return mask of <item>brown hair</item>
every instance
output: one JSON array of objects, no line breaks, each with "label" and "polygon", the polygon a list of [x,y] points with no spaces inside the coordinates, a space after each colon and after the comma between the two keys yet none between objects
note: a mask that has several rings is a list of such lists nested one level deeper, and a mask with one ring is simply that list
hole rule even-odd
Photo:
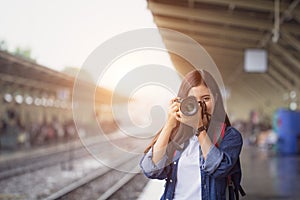
[{"label": "brown hair", "polygon": [[[186,98],[191,88],[198,86],[202,84],[209,88],[213,96],[214,100],[214,110],[210,122],[209,129],[212,127],[218,127],[220,123],[224,123],[228,126],[230,126],[230,122],[224,108],[223,102],[220,90],[217,83],[213,77],[210,73],[204,70],[194,70],[185,75],[183,80],[179,89],[177,97],[182,98]],[[172,131],[169,141],[169,144],[172,143],[173,145],[168,145],[167,154],[173,154],[174,150],[179,148],[179,144],[186,139],[186,137],[190,137],[192,132],[192,128],[182,123],[178,122],[176,127]],[[161,129],[155,136],[149,145],[145,149],[144,153],[147,153],[156,142],[161,132]],[[182,131],[186,134],[176,134]]]}]

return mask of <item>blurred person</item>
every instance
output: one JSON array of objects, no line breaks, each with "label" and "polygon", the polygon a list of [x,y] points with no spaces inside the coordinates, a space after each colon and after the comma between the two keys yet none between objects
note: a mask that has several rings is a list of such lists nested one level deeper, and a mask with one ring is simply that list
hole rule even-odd
[{"label": "blurred person", "polygon": [[16,150],[17,148],[17,138],[19,133],[18,118],[19,118],[17,112],[13,109],[8,109],[5,114],[6,114],[4,120],[5,126],[4,133],[1,138],[1,146],[3,149],[12,150]]},{"label": "blurred person", "polygon": [[66,132],[65,136],[67,139],[71,139],[71,138],[75,137],[76,133],[76,128],[73,120],[71,119],[67,121],[65,125],[65,134]]},{"label": "blurred person", "polygon": [[40,132],[38,134],[37,140],[39,145],[40,144],[51,143],[56,141],[57,137],[55,130],[55,129],[52,123],[45,118],[44,119],[40,128]]},{"label": "blurred person", "polygon": [[30,147],[30,135],[25,126],[21,121],[20,118],[17,120],[18,128],[19,126],[19,131],[18,135],[17,140],[19,147],[23,147],[28,148]]},{"label": "blurred person", "polygon": [[30,144],[31,146],[36,145],[38,144],[40,131],[41,131],[41,124],[36,121],[33,121],[31,124],[29,134],[30,134],[29,139],[30,137]]},{"label": "blurred person", "polygon": [[57,117],[53,117],[52,124],[52,126],[54,129],[57,140],[60,141],[62,140],[65,134],[63,127],[59,121]]},{"label": "blurred person", "polygon": [[[143,172],[148,178],[166,180],[164,192],[161,199],[173,199],[178,200],[189,199],[216,200],[214,199],[226,200],[226,189],[229,188],[228,199],[238,199],[240,191],[242,195],[246,195],[240,185],[241,177],[241,168],[239,158],[243,142],[240,132],[231,126],[229,119],[225,111],[222,98],[219,87],[211,74],[204,70],[194,70],[187,74],[183,80],[179,89],[178,96],[170,101],[168,112],[167,121],[146,149],[143,157],[140,162]],[[184,99],[191,97],[195,97],[198,110],[194,115],[189,116],[184,114],[181,105]]]},{"label": "blurred person", "polygon": [[1,150],[3,145],[2,144],[3,139],[1,139],[5,137],[6,127],[7,125],[4,119],[1,119],[0,122],[0,150]]}]

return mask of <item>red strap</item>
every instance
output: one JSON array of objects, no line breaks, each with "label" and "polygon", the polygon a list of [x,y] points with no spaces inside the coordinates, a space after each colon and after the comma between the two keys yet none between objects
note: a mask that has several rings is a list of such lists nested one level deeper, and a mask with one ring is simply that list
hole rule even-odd
[{"label": "red strap", "polygon": [[217,140],[218,140],[216,131],[214,131],[213,137],[214,135],[213,142],[217,148],[218,146]]},{"label": "red strap", "polygon": [[222,140],[224,138],[225,134],[226,124],[224,123],[222,123],[221,136]]},{"label": "red strap", "polygon": [[173,154],[173,157],[175,157],[176,153],[176,149]]},{"label": "red strap", "polygon": [[218,139],[218,134],[216,132],[215,130],[213,141],[216,147],[219,147],[219,145],[223,139],[225,135],[226,125],[227,124],[223,123],[221,125],[221,133]]},{"label": "red strap", "polygon": [[230,185],[232,184],[231,180],[231,176],[229,174],[227,177],[227,184]]}]

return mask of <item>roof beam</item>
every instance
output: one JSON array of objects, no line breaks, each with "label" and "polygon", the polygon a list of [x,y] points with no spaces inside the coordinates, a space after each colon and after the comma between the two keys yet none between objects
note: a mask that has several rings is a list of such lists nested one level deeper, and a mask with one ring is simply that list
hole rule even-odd
[{"label": "roof beam", "polygon": [[[295,27],[294,25],[286,23],[282,23],[291,16],[297,5],[300,0],[294,0],[288,7],[280,17],[279,22],[279,24],[281,28],[281,30],[291,32],[298,34],[300,34],[300,29]],[[266,34],[263,38],[260,43],[260,46],[265,47],[266,45],[271,39],[273,35],[273,28],[271,32],[267,32]]]},{"label": "roof beam", "polygon": [[285,24],[280,25],[280,30],[288,31],[289,32],[295,34],[300,35],[300,28],[299,24],[297,27],[295,24],[283,23]]},{"label": "roof beam", "polygon": [[0,59],[2,56],[2,58],[11,63],[16,63],[24,67],[30,68],[39,72],[43,72],[49,75],[52,75],[60,78],[64,80],[70,81],[74,81],[74,78],[68,75],[60,73],[61,72],[56,71],[33,62],[10,54],[2,51],[0,51]]},{"label": "roof beam", "polygon": [[198,22],[193,21],[191,22],[184,20],[177,19],[166,17],[158,16],[154,16],[154,20],[157,26],[181,31],[181,30],[197,32],[198,33],[208,34],[213,35],[217,35],[229,37],[237,39],[238,38],[247,40],[258,41],[260,40],[263,34],[258,32],[259,31],[253,31],[242,29],[230,27],[225,27],[209,24],[201,24]]},{"label": "roof beam", "polygon": [[241,81],[245,83],[245,84],[230,86],[231,89],[232,87],[235,91],[240,90],[239,94],[240,93],[245,95],[242,96],[247,96],[251,95],[254,99],[259,100],[259,102],[262,102],[264,98],[264,93],[256,89],[253,84],[249,84],[243,80]]},{"label": "roof beam", "polygon": [[[214,57],[220,54],[223,56],[225,56],[230,59],[234,59],[238,58],[243,55],[241,51],[233,50],[217,47],[208,46],[204,46],[204,48],[208,54],[212,59],[216,59]],[[191,65],[184,59],[186,58],[181,58],[179,54],[179,56],[173,53],[169,52],[170,56],[175,68],[181,73],[179,74],[185,74],[191,69]],[[188,44],[185,43],[181,41],[171,40],[164,38],[164,43],[167,49],[172,49],[176,48],[183,49],[189,48]],[[193,51],[195,47],[195,45],[191,46],[191,51]],[[224,69],[228,70],[229,69],[223,67],[220,70]]]},{"label": "roof beam", "polygon": [[269,81],[267,77],[266,79],[266,73],[256,73],[252,74],[247,73],[243,79],[244,83],[249,85],[253,85],[257,91],[258,90],[265,98],[271,96],[276,96],[277,93],[278,95],[278,89],[280,92],[287,91],[282,88],[284,87],[280,87],[281,83],[278,83],[273,81]]},{"label": "roof beam", "polygon": [[285,77],[273,68],[271,67],[269,67],[268,70],[269,73],[279,80],[281,84],[283,84],[286,88],[290,89],[294,87],[293,86],[287,79],[286,81],[286,77]]},{"label": "roof beam", "polygon": [[300,0],[294,0],[294,1],[290,3],[288,7],[284,12],[281,18],[280,24],[281,23],[286,19],[290,19],[293,15],[293,11],[295,13],[294,11],[296,11],[296,13],[298,12],[299,14],[300,10],[300,9],[296,9],[297,5],[299,4]]},{"label": "roof beam", "polygon": [[238,15],[240,16],[229,15],[228,13],[222,12],[210,11],[202,9],[197,9],[185,7],[176,6],[150,1],[148,1],[148,6],[150,10],[151,10],[153,14],[168,16],[197,20],[202,21],[215,23],[220,24],[225,24],[239,26],[243,27],[250,28],[265,30],[270,30],[274,27],[271,21],[262,19],[258,20],[254,17],[244,16]]},{"label": "roof beam", "polygon": [[194,34],[187,34],[190,36],[200,43],[201,44],[206,44],[214,46],[218,46],[229,49],[238,49],[242,51],[247,48],[252,48],[256,47],[256,44],[254,44],[243,42],[237,42],[224,39],[215,38],[205,37]]},{"label": "roof beam", "polygon": [[[299,9],[296,9],[297,6],[300,1],[300,0],[294,0],[293,2],[289,4],[288,8],[285,10],[283,14],[280,18],[280,24],[282,24],[283,29],[284,30],[295,33],[295,34],[299,34],[299,29],[295,27],[299,27],[291,24],[289,24],[285,23],[284,25],[283,23],[286,19],[290,19],[294,12],[295,13],[299,13],[300,11]],[[293,11],[297,10],[296,11],[296,12]],[[294,27],[296,28],[293,28]]]},{"label": "roof beam", "polygon": [[294,37],[289,33],[286,31],[282,31],[282,36],[284,40],[288,42],[288,44],[289,44],[294,47],[297,51],[300,51],[300,44],[299,40]]},{"label": "roof beam", "polygon": [[279,79],[272,74],[268,72],[268,73],[265,74],[269,77],[269,78],[273,80],[273,83],[274,81],[277,85],[278,86],[282,87],[285,91],[286,90],[289,89],[279,81],[281,80],[277,80]]},{"label": "roof beam", "polygon": [[[262,21],[255,18],[249,19],[249,16],[238,16],[228,15],[228,13],[223,13],[218,14],[214,11],[209,11],[203,10],[170,5],[148,1],[148,7],[152,12],[154,17],[159,19],[160,18],[164,18],[160,16],[156,16],[156,14],[165,16],[185,18],[186,19],[195,19],[200,21],[217,23],[219,24],[236,25],[237,27],[258,28],[262,30],[268,30],[271,36],[271,30],[273,27],[273,23],[267,20]],[[280,25],[282,30],[295,34],[300,35],[300,26],[296,26],[288,23],[284,23]],[[291,13],[293,11],[289,8],[293,6],[288,6],[290,7],[284,11]],[[282,15],[281,21],[287,17]],[[253,35],[248,38],[255,38]],[[257,26],[258,20],[260,25]],[[196,32],[200,29],[196,28]],[[242,29],[237,31],[242,32]],[[232,29],[235,27],[229,27]],[[220,32],[219,30],[214,32]],[[232,35],[237,35],[236,33]],[[296,13],[298,12],[293,12]]]},{"label": "roof beam", "polygon": [[287,61],[298,69],[300,70],[300,62],[293,56],[288,52],[288,50],[283,47],[282,47],[278,44],[273,44],[272,42],[271,47],[272,48],[278,52],[279,54],[283,55],[283,56]]},{"label": "roof beam", "polygon": [[[282,105],[282,104],[279,97],[277,96],[282,94],[287,90],[279,90],[278,92],[278,86],[274,87],[267,81],[264,77],[265,74],[261,74],[261,76],[254,75],[253,77],[249,79],[246,78],[243,85],[247,85],[251,86],[252,85],[253,90],[257,90],[259,94],[262,97],[258,100],[254,100],[255,104],[253,105],[258,104],[257,107],[261,107],[264,109],[264,113],[267,113],[271,115],[273,112],[277,107]],[[271,103],[271,105],[267,106],[266,105],[267,102]],[[255,81],[255,87],[254,84],[253,84]]]},{"label": "roof beam", "polygon": [[263,74],[262,75],[262,76],[266,81],[272,85],[273,85],[274,89],[277,89],[282,92],[287,90],[286,89],[285,87],[284,87],[271,77],[269,74],[265,73]]},{"label": "roof beam", "polygon": [[268,55],[270,56],[268,56],[271,63],[275,67],[279,69],[287,75],[287,77],[293,78],[292,79],[294,83],[295,81],[296,85],[300,85],[300,82],[299,77],[286,66],[280,61],[280,59],[275,56],[271,54]]},{"label": "roof beam", "polygon": [[294,12],[293,15],[295,20],[300,23],[300,11],[297,10],[297,12]]},{"label": "roof beam", "polygon": [[[208,3],[210,4],[225,5],[230,6],[251,9],[255,11],[257,10],[270,12],[274,13],[274,3],[271,1],[267,1],[255,0],[247,1],[227,0],[193,0],[196,2]],[[300,21],[300,9],[295,8],[299,2],[299,0],[294,0],[293,2],[289,4],[285,2],[280,2],[280,12],[284,12],[285,15],[293,16],[299,23]],[[295,10],[293,14],[292,15],[293,10]]]},{"label": "roof beam", "polygon": [[[274,3],[270,1],[253,0],[249,1],[245,1],[229,0],[193,0],[196,2],[200,2],[214,4],[232,6],[232,5],[234,6],[244,8],[251,9],[255,11],[256,10],[272,12],[274,11]],[[280,11],[282,12],[288,8],[288,4],[284,2],[281,2],[281,6]]]},{"label": "roof beam", "polygon": [[243,56],[243,52],[238,50],[225,48],[213,46],[207,45],[205,45],[205,49],[210,53],[213,55],[217,54],[222,55],[237,57],[238,56]]},{"label": "roof beam", "polygon": [[16,84],[23,86],[45,90],[46,87],[48,91],[49,90],[55,91],[59,88],[61,88],[61,86],[59,85],[50,84],[43,82],[45,83],[38,81],[32,80],[19,77],[15,75],[11,75],[2,73],[0,73],[0,80],[2,81],[11,83]]},{"label": "roof beam", "polygon": [[[229,40],[217,38],[208,37],[204,37],[196,34],[190,33],[184,33],[198,42],[199,42],[199,44],[203,45],[207,44],[208,45],[220,47],[227,49],[238,49],[239,51],[243,51],[243,49],[248,48],[252,48],[256,47],[256,44],[253,44],[244,42],[240,42]],[[161,33],[162,37],[165,39],[173,40],[176,41],[176,38],[172,38],[172,37],[165,33]]]},{"label": "roof beam", "polygon": [[[231,49],[225,48],[219,46],[215,46],[210,44],[204,44],[205,49],[212,51],[215,51],[219,53],[219,54],[228,55],[237,56],[241,56],[243,55],[243,51],[235,49]],[[179,47],[181,46],[186,48],[188,44],[182,41],[171,39],[173,38],[168,38],[164,37],[163,39],[166,46],[168,49],[168,46],[174,46],[174,45]],[[201,45],[203,44],[198,44]]]}]

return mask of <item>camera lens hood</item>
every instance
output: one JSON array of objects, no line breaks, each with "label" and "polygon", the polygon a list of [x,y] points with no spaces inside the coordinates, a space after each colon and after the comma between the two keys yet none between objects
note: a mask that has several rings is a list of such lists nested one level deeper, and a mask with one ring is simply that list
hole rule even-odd
[{"label": "camera lens hood", "polygon": [[188,97],[182,100],[180,105],[180,109],[183,114],[187,116],[191,116],[195,115],[198,111],[198,102],[196,98],[197,97],[191,96]]}]

